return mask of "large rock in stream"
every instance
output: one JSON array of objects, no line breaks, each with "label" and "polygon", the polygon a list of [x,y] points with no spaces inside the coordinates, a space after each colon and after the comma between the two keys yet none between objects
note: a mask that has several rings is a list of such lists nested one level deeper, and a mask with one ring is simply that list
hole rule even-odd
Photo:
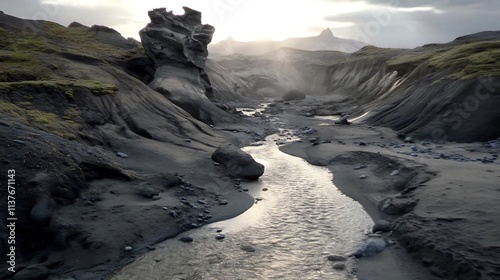
[{"label": "large rock in stream", "polygon": [[253,157],[232,144],[224,144],[219,147],[212,155],[212,159],[217,162],[224,165],[229,172],[233,175],[246,179],[251,180],[256,180],[263,175],[264,171],[264,166],[253,159]]}]

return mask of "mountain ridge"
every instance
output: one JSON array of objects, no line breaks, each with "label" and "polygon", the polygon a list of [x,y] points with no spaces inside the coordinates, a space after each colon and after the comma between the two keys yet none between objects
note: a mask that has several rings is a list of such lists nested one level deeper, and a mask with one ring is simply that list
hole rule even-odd
[{"label": "mountain ridge", "polygon": [[336,37],[331,30],[332,29],[327,28],[320,33],[319,35],[310,37],[302,37],[290,38],[280,41],[274,41],[270,40],[264,41],[255,41],[243,42],[235,40],[231,35],[226,40],[220,41],[218,43],[209,45],[209,52],[219,54],[230,54],[239,53],[249,55],[258,55],[282,48],[291,48],[310,51],[339,51],[349,53],[357,51],[368,44],[360,41]]}]

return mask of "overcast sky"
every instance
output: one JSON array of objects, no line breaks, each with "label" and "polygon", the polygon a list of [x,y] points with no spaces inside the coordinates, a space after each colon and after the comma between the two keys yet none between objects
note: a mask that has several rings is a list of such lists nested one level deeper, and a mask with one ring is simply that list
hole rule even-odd
[{"label": "overcast sky", "polygon": [[164,7],[182,15],[182,6],[190,7],[203,12],[203,22],[216,26],[214,42],[224,39],[231,35],[234,39],[242,41],[264,38],[279,40],[291,37],[314,36],[329,27],[337,37],[356,39],[382,47],[414,47],[428,43],[448,42],[459,36],[487,30],[500,30],[500,0],[365,0],[361,1],[351,0],[183,0],[87,0],[83,1],[69,0],[0,0],[0,11],[23,18],[48,20],[67,25],[74,21],[87,25],[99,24],[113,27],[127,37],[138,38],[138,31],[149,22],[147,11],[153,8]]}]

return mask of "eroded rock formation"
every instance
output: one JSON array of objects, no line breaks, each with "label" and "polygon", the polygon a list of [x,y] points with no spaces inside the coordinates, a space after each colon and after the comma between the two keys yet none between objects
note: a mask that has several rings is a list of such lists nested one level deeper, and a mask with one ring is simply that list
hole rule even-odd
[{"label": "eroded rock formation", "polygon": [[207,46],[211,41],[215,30],[213,26],[201,23],[201,13],[184,6],[185,13],[181,15],[174,15],[172,11],[168,11],[164,8],[154,9],[148,13],[152,22],[139,32],[146,54],[154,61],[156,68],[154,79],[148,86],[163,94],[173,102],[188,112],[194,117],[206,123],[212,124],[225,118],[225,114],[207,99],[213,95],[210,81],[204,70],[206,59],[208,55]]}]

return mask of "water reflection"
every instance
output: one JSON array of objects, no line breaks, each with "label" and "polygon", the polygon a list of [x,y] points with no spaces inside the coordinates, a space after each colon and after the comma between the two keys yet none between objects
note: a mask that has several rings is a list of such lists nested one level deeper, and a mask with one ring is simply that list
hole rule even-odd
[{"label": "water reflection", "polygon": [[[267,170],[258,182],[244,184],[254,197],[263,199],[245,213],[233,219],[209,225],[187,233],[196,239],[193,243],[185,244],[175,239],[170,240],[158,245],[158,249],[147,254],[132,264],[126,267],[111,279],[302,279],[356,279],[349,272],[352,268],[353,263],[349,261],[347,271],[334,270],[331,263],[325,258],[329,255],[346,255],[358,249],[365,232],[370,228],[372,222],[361,206],[340,193],[331,182],[332,177],[327,169],[310,165],[301,159],[281,153],[270,136],[264,146],[246,147],[246,151],[265,164]],[[222,229],[226,237],[222,242],[215,239],[218,229]],[[267,193],[261,190],[268,187]]]}]

